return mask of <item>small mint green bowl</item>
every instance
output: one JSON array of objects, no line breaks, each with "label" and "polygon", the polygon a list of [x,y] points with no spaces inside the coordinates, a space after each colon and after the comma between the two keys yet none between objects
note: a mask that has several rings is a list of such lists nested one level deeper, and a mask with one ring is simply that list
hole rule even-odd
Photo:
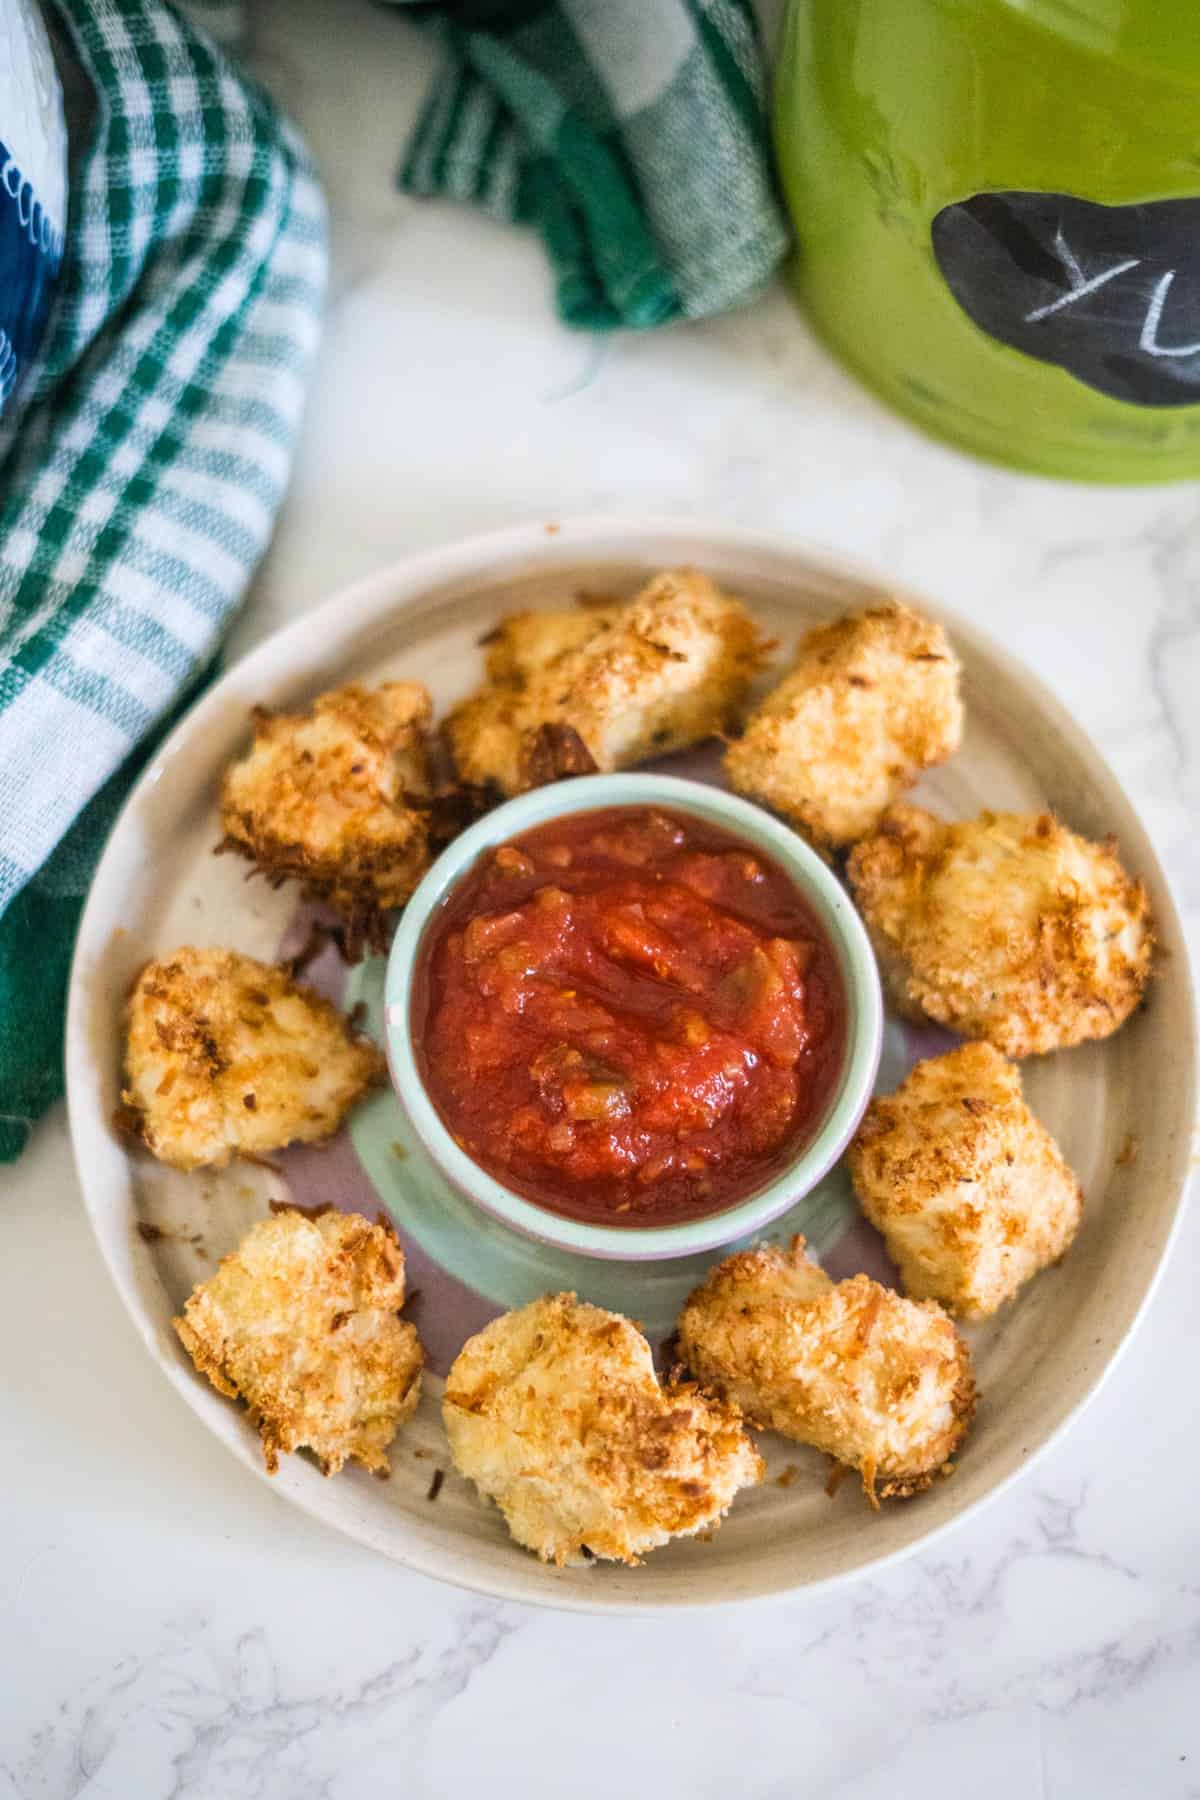
[{"label": "small mint green bowl", "polygon": [[[633,1261],[680,1257],[711,1250],[762,1229],[813,1189],[843,1153],[870,1099],[880,1055],[884,1011],[875,959],[859,916],[841,885],[819,856],[794,832],[755,805],[705,783],[648,773],[580,777],[539,788],[501,805],[457,838],[438,858],[408,902],[390,952],[385,981],[386,1050],[396,1095],[428,1153],[453,1186],[493,1217],[537,1242],[586,1256]],[[785,1170],[750,1196],[698,1220],[666,1226],[598,1227],[552,1213],[505,1187],[459,1148],[426,1091],[414,1052],[411,1025],[413,975],[422,938],[441,907],[479,856],[546,822],[613,807],[658,805],[721,826],[774,859],[807,899],[836,953],[848,1006],[846,1048],[841,1074],[824,1114]]]}]

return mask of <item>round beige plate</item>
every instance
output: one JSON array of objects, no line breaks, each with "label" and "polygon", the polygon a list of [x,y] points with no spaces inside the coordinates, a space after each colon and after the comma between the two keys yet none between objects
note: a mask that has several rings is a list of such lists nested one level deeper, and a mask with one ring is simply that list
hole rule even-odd
[{"label": "round beige plate", "polygon": [[[970,1331],[984,1401],[956,1474],[917,1499],[871,1514],[851,1479],[829,1500],[822,1458],[765,1436],[769,1479],[739,1500],[712,1541],[673,1544],[633,1570],[600,1565],[556,1572],[511,1544],[499,1516],[453,1474],[431,1504],[430,1473],[446,1461],[438,1407],[441,1382],[428,1380],[419,1415],[397,1441],[392,1479],[381,1483],[355,1468],[327,1481],[304,1455],[285,1458],[275,1489],[323,1520],[391,1557],[430,1574],[506,1597],[580,1609],[647,1609],[735,1600],[843,1577],[906,1551],[962,1516],[1020,1472],[1094,1391],[1134,1326],[1167,1252],[1187,1169],[1194,1109],[1194,1031],[1186,952],[1167,884],[1138,819],[1094,748],[1031,674],[973,631],[948,620],[965,665],[969,728],[962,753],[918,788],[916,797],[947,815],[1049,806],[1087,835],[1116,834],[1126,863],[1148,883],[1164,953],[1148,1006],[1112,1041],[1026,1064],[1027,1095],[1079,1173],[1088,1201],[1074,1249],[993,1323]],[[652,520],[586,519],[553,527],[530,526],[416,557],[353,587],[259,647],[218,685],[175,731],[130,798],[100,864],[79,933],[68,1016],[67,1069],[71,1126],[85,1200],[111,1274],[152,1357],[207,1426],[250,1468],[263,1475],[259,1444],[243,1413],[193,1372],[169,1325],[182,1300],[282,1187],[278,1174],[253,1164],[186,1178],[129,1151],[110,1126],[119,1093],[119,1009],[133,974],[149,956],[183,942],[223,943],[271,957],[296,900],[245,878],[235,858],[215,858],[214,779],[243,741],[252,704],[292,705],[349,678],[419,677],[443,709],[478,678],[478,637],[510,609],[568,603],[577,590],[630,592],[650,571],[691,561],[744,596],[787,652],[808,622],[880,597],[872,579],[778,537]]]}]

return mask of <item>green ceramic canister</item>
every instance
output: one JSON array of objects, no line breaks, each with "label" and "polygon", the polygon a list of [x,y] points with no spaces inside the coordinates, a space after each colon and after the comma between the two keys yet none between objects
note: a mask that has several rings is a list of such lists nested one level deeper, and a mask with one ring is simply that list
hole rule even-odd
[{"label": "green ceramic canister", "polygon": [[886,400],[922,426],[983,456],[1042,473],[1093,480],[1139,482],[1200,476],[1200,0],[790,0],[777,72],[776,139],[782,179],[800,244],[791,275],[802,304],[828,345]]}]

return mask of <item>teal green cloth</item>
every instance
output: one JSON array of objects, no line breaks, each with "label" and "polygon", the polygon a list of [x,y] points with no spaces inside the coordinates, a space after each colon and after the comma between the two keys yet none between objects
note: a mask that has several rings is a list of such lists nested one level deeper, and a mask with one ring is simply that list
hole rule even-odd
[{"label": "teal green cloth", "polygon": [[[55,10],[94,92],[94,119],[73,168],[61,285],[40,353],[0,418],[0,1161],[17,1156],[39,1114],[62,1090],[63,1000],[74,935],[86,887],[112,818],[151,742],[210,665],[268,540],[283,493],[318,335],[325,268],[325,217],[320,191],[303,146],[263,93],[238,73],[211,36],[163,0],[55,0]],[[230,9],[204,0],[203,15],[223,30]]]},{"label": "teal green cloth", "polygon": [[495,216],[535,225],[553,266],[558,312],[568,325],[589,330],[645,327],[722,312],[753,297],[769,279],[787,248],[788,236],[772,177],[762,52],[751,0],[446,0],[432,8],[400,0],[420,16],[431,15],[446,44],[446,65],[429,96],[401,168],[400,186],[413,195],[454,197],[477,203]]}]

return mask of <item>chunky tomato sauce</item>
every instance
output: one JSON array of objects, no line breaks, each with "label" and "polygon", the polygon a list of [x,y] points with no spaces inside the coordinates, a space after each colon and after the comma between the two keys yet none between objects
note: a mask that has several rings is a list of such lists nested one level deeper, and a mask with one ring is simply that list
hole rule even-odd
[{"label": "chunky tomato sauce", "polygon": [[599,1224],[658,1225],[704,1216],[745,1198],[777,1172],[816,1122],[838,1074],[845,1043],[845,999],[834,954],[805,901],[781,869],[730,834],[689,817],[654,808],[624,807],[576,815],[536,829],[480,859],[432,921],[419,953],[413,1016],[414,1038],[426,1085],[448,1129],[475,1160],[504,1184],[551,1211]]}]

